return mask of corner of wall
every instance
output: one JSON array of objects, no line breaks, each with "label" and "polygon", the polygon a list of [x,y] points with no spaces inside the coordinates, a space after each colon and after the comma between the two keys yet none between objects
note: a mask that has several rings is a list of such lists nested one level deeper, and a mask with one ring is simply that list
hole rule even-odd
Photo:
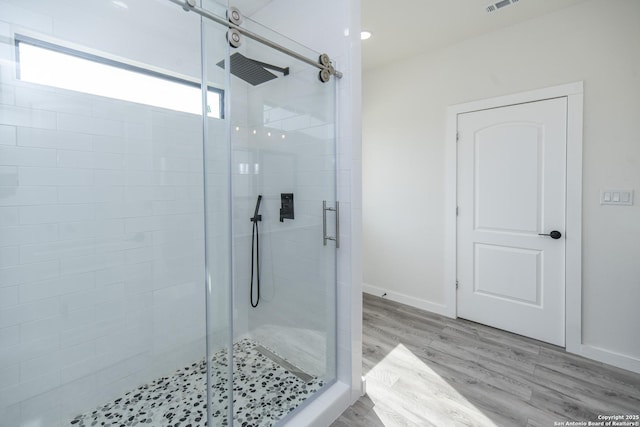
[{"label": "corner of wall", "polygon": [[388,299],[392,301],[396,302],[444,316],[451,318],[455,317],[455,314],[452,314],[451,308],[443,304],[436,303],[401,293],[390,290],[388,290],[369,284],[363,283],[363,292],[372,295]]}]

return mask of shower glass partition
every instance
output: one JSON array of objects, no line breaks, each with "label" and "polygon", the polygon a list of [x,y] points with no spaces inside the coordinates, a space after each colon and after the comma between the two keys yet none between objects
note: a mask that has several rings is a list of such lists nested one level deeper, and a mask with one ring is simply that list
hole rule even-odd
[{"label": "shower glass partition", "polygon": [[[4,0],[0,2],[0,425],[4,427],[75,425],[143,423],[150,425],[172,425],[184,419],[197,426],[206,422],[205,340],[216,337],[226,347],[230,331],[228,299],[230,243],[221,236],[220,247],[209,251],[210,288],[205,290],[205,241],[201,19],[167,1],[145,0],[128,1]],[[224,73],[210,74],[206,86],[211,109],[207,116],[207,149],[211,157],[228,145],[219,103],[227,89]],[[223,228],[230,200],[224,191],[207,210],[211,239]],[[228,49],[223,28],[206,40],[206,49],[223,57]],[[210,191],[227,187],[229,168],[222,159],[217,167]],[[205,301],[210,304],[210,328],[207,336]]]},{"label": "shower glass partition", "polygon": [[[335,245],[323,246],[322,201],[335,205],[335,82],[320,83],[317,69],[244,37],[240,49],[228,46],[225,27],[164,0],[73,2],[69,0],[0,0],[0,427],[38,427],[111,424],[184,425],[275,425],[304,405],[304,400],[335,380]],[[253,86],[231,60],[233,55],[290,68],[287,75],[270,69],[276,77]],[[259,257],[260,300],[255,308],[250,304],[252,221],[258,195],[262,196],[254,261]],[[319,55],[245,18],[244,27],[311,58]],[[281,194],[293,194],[293,214],[280,222]],[[227,4],[204,0],[202,7],[223,18]],[[335,227],[335,216],[329,211],[327,229]],[[258,268],[254,262],[254,294],[257,290]]]},{"label": "shower glass partition", "polygon": [[[318,69],[245,36],[241,36],[241,47],[230,49],[229,116],[232,164],[233,254],[233,321],[234,349],[237,354],[234,381],[237,421],[253,423],[241,417],[247,407],[250,413],[262,413],[265,420],[279,420],[310,396],[336,379],[336,246],[334,242],[323,245],[323,201],[335,207],[336,196],[335,79],[321,83]],[[284,37],[246,17],[241,27],[316,61],[320,54]],[[244,378],[250,377],[245,360],[259,376],[256,383],[264,385],[254,392]],[[335,235],[335,212],[326,215],[328,234]],[[260,216],[256,234],[251,220],[257,212]],[[255,204],[262,196],[258,212]]]}]

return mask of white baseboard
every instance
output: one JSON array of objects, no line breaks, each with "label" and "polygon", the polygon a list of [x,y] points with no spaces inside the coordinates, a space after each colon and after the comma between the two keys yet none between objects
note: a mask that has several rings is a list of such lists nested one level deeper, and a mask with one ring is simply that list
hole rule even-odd
[{"label": "white baseboard", "polygon": [[383,297],[390,300],[437,314],[452,318],[455,318],[455,314],[453,314],[451,309],[445,305],[414,297],[377,287],[369,284],[363,283],[362,287],[363,292],[380,297]]},{"label": "white baseboard", "polygon": [[578,355],[613,366],[637,373],[640,373],[640,359],[608,350],[589,345],[582,344],[579,349]]}]

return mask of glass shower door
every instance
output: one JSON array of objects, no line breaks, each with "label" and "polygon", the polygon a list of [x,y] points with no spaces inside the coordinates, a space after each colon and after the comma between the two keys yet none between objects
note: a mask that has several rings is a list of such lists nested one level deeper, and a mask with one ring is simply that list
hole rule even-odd
[{"label": "glass shower door", "polygon": [[[330,236],[336,236],[336,211],[323,210],[323,205],[334,209],[336,201],[335,78],[324,84],[318,78],[319,70],[286,54],[241,35],[239,47],[230,48],[228,61],[215,63],[230,73],[228,105],[231,142],[231,179],[233,263],[234,409],[236,422],[265,426],[273,425],[300,406],[317,391],[336,379],[336,242],[323,239],[324,230]],[[245,17],[242,27],[309,58],[317,59],[320,55]]]},{"label": "glass shower door", "polygon": [[[264,426],[278,424],[319,390],[336,380],[336,290],[335,242],[323,239],[323,232],[336,236],[336,213],[322,206],[335,207],[335,82],[320,83],[316,68],[243,36],[241,48],[230,48],[226,40],[227,26],[187,12],[169,0],[71,2],[67,0],[0,0],[0,426],[54,426],[115,424],[232,425],[236,422]],[[242,26],[311,59],[319,55],[247,19]],[[197,2],[216,16],[224,16],[228,6],[224,2]],[[127,73],[136,74],[129,87],[116,82]]]},{"label": "glass shower door", "polygon": [[[229,348],[230,314],[229,161],[226,124],[219,107],[227,87],[224,72],[209,75],[202,92],[201,18],[168,1],[140,0],[75,2],[64,0],[0,0],[0,427],[39,427],[79,425],[204,425],[207,419],[207,384],[229,383],[230,372],[209,369],[209,382],[206,377],[205,340],[211,350],[219,341],[222,349]],[[224,28],[210,29],[204,50],[208,56],[224,58],[227,51]],[[207,176],[208,206],[204,204],[203,165],[207,160]],[[205,250],[205,218],[209,237],[217,244]],[[203,158],[203,135],[208,143],[207,159]],[[225,15],[226,5],[213,11]],[[205,282],[205,265],[211,279]]]}]

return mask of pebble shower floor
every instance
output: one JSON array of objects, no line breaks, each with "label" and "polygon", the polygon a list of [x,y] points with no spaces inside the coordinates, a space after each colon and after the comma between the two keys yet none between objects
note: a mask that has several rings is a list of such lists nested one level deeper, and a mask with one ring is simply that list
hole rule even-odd
[{"label": "pebble shower floor", "polygon": [[[97,426],[102,427],[147,426],[198,427],[207,425],[206,408],[206,366],[204,360],[178,370],[170,376],[161,378],[140,387],[92,411],[77,416],[68,424],[75,427]],[[292,411],[324,385],[323,381],[315,377],[306,382],[265,356],[257,350],[257,343],[245,338],[234,345],[234,384],[234,426],[251,427],[265,427],[272,426],[288,413]],[[227,426],[227,376],[228,360],[227,353],[224,349],[212,356],[212,412],[214,425]]]}]

